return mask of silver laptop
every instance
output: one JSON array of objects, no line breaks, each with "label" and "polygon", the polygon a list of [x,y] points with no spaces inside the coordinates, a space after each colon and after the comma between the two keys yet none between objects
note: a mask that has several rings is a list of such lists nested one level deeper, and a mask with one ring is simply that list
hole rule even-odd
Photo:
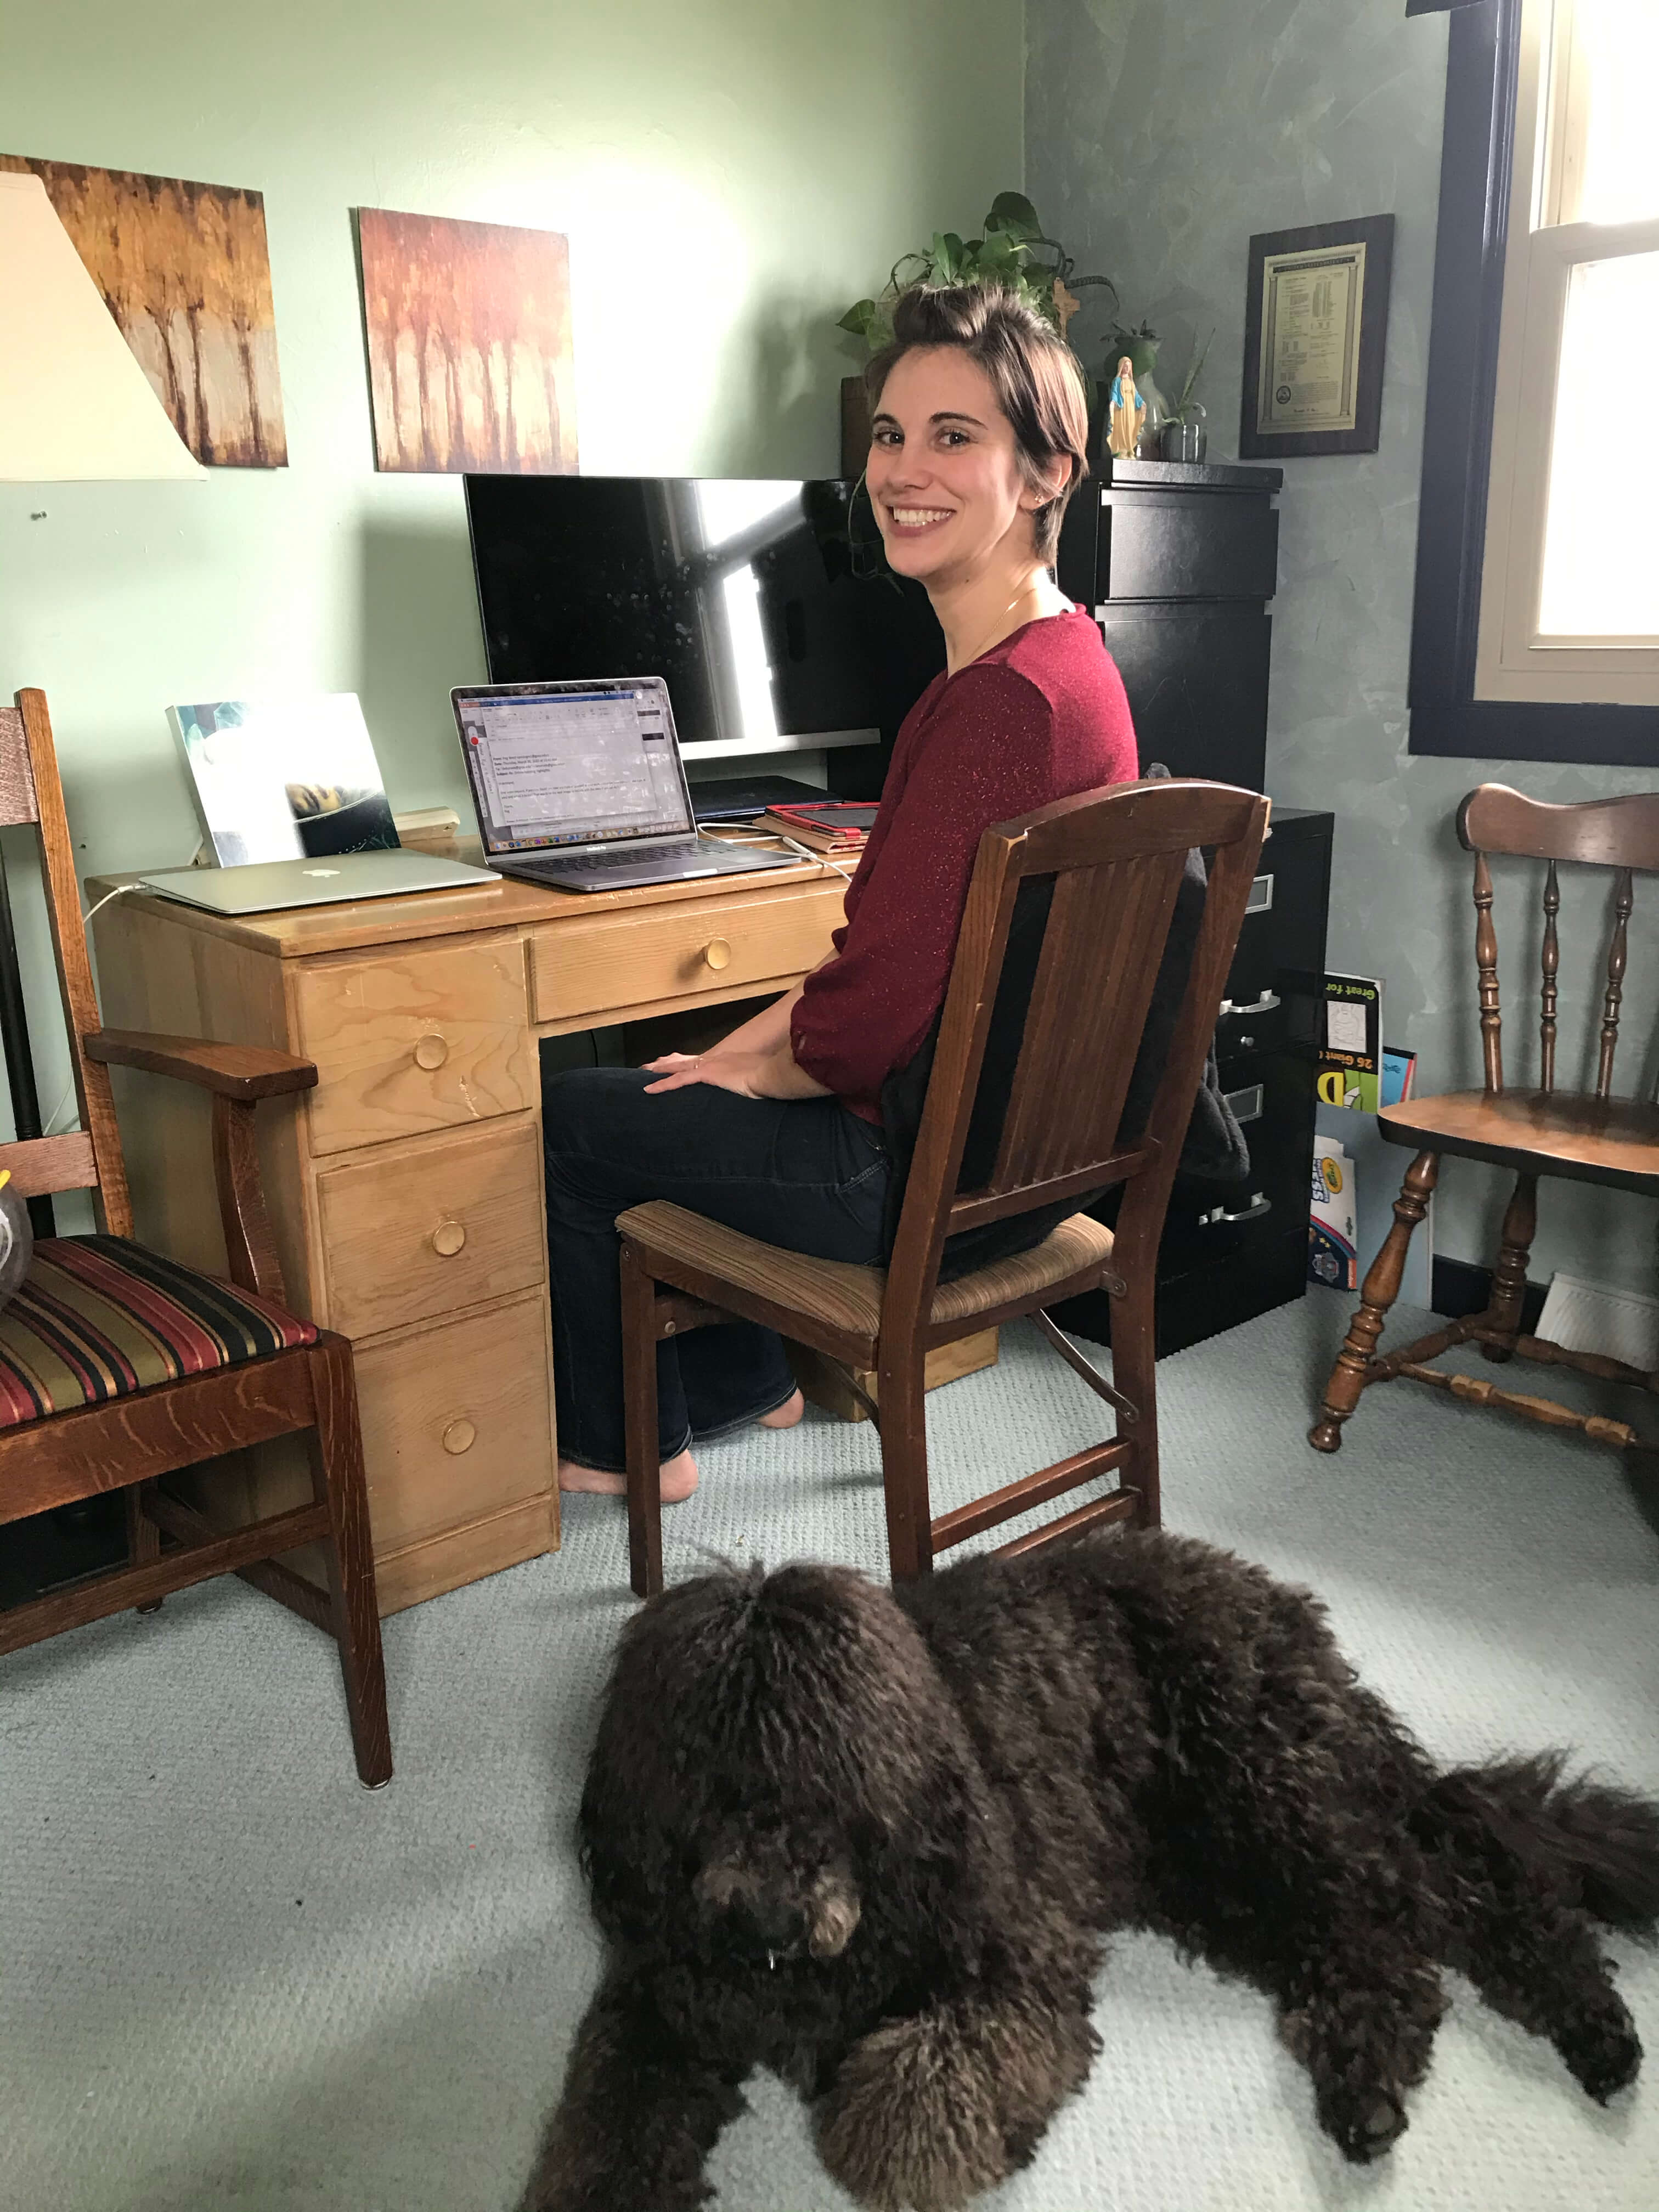
[{"label": "silver laptop", "polygon": [[788,866],[791,856],[702,837],[696,830],[665,682],[646,677],[460,688],[451,695],[488,867],[568,891],[599,891]]},{"label": "silver laptop", "polygon": [[417,851],[395,848],[216,867],[197,867],[151,872],[137,879],[141,889],[228,915],[239,915],[462,886],[500,890],[499,878],[484,870]]}]

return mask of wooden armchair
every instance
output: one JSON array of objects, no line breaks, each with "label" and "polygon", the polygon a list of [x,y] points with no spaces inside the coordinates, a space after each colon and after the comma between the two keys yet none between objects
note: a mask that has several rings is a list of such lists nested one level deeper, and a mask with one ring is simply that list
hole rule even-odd
[{"label": "wooden armchair", "polygon": [[[1485,1068],[1484,1089],[1426,1097],[1382,1109],[1377,1118],[1382,1136],[1413,1151],[1390,1231],[1363,1283],[1360,1304],[1331,1374],[1310,1443],[1325,1453],[1339,1450],[1343,1427],[1367,1386],[1404,1376],[1627,1449],[1643,1441],[1628,1424],[1580,1413],[1551,1400],[1502,1389],[1491,1379],[1436,1369],[1426,1364],[1452,1347],[1474,1340],[1494,1363],[1516,1355],[1652,1390],[1659,1378],[1613,1359],[1522,1333],[1521,1318],[1540,1176],[1599,1183],[1659,1196],[1659,1104],[1612,1094],[1634,872],[1659,870],[1659,793],[1564,805],[1534,801],[1502,785],[1484,785],[1464,798],[1456,819],[1460,842],[1474,854],[1475,946]],[[1504,1219],[1489,1306],[1382,1357],[1376,1350],[1387,1314],[1398,1294],[1411,1234],[1424,1215],[1444,1154],[1487,1160],[1516,1171],[1516,1182]],[[1559,862],[1581,863],[1616,872],[1595,1091],[1557,1089]],[[1486,855],[1494,853],[1547,861],[1542,898],[1539,1080],[1536,1088],[1509,1089],[1504,1079],[1492,882]]]},{"label": "wooden armchair", "polygon": [[[313,1086],[315,1066],[276,1051],[100,1029],[45,696],[25,690],[0,716],[0,823],[36,824],[82,1119],[79,1132],[0,1145],[0,1162],[26,1198],[84,1188],[94,1192],[98,1235],[39,1240],[28,1278],[0,1316],[0,1524],[120,1488],[126,1495],[129,1562],[88,1581],[0,1613],[0,1654],[127,1607],[152,1611],[168,1593],[233,1571],[332,1632],[338,1644],[358,1774],[372,1788],[391,1778],[391,1744],[350,1345],[289,1312],[260,1186],[252,1118],[258,1099]],[[202,1086],[213,1094],[213,1165],[223,1218],[231,1283],[201,1275],[137,1245],[107,1071],[111,1063],[136,1066]],[[222,1535],[161,1479],[200,1462],[297,1431],[310,1432],[313,1501]],[[322,1547],[330,1577],[326,1598],[282,1564],[281,1555],[313,1542]]]},{"label": "wooden armchair", "polygon": [[[985,832],[975,862],[890,1265],[886,1270],[824,1261],[766,1244],[665,1201],[635,1206],[620,1217],[631,1583],[641,1596],[661,1588],[655,1345],[663,1336],[736,1316],[772,1327],[850,1370],[878,1372],[878,1404],[844,1375],[880,1435],[890,1567],[896,1581],[930,1572],[935,1553],[1114,1471],[1117,1488],[1002,1547],[1018,1553],[1109,1518],[1160,1518],[1153,1331],[1155,1265],[1165,1210],[1267,826],[1267,800],[1220,784],[1164,780],[1072,798]],[[924,1402],[924,1360],[934,1347],[1024,1315],[1034,1315],[1057,1350],[1116,1413],[1114,1437],[935,1519],[930,1510]],[[1053,892],[993,1165],[981,1187],[957,1188],[1020,889],[1048,878]],[[1162,1075],[1143,1128],[1119,1128],[1190,848],[1214,848],[1207,896]],[[1091,1197],[1125,1186],[1115,1231],[1081,1212],[1065,1218],[1035,1248],[939,1282],[946,1237],[1006,1218]],[[1103,1285],[1112,1298],[1113,1383],[1108,1384],[1042,1310],[1047,1304]]]}]

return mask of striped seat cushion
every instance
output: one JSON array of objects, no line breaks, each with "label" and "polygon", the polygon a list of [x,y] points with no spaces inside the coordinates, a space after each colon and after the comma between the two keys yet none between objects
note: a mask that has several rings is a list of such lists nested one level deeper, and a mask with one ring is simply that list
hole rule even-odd
[{"label": "striped seat cushion", "polygon": [[94,1235],[37,1242],[27,1278],[0,1315],[0,1430],[313,1341],[318,1330],[268,1299],[185,1267],[126,1239]]}]

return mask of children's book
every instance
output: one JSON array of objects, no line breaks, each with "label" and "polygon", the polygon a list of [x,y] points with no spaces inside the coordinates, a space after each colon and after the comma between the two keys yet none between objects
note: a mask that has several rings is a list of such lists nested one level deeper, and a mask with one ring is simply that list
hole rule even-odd
[{"label": "children's book", "polygon": [[1324,1031],[1320,1049],[1316,1080],[1317,1097],[1328,1104],[1375,1114],[1379,1104],[1382,1053],[1381,1018],[1382,986],[1376,980],[1329,975],[1324,978]]},{"label": "children's book", "polygon": [[1352,1159],[1335,1139],[1316,1134],[1310,1204],[1309,1274],[1310,1280],[1349,1291],[1358,1287],[1356,1188]]},{"label": "children's book", "polygon": [[1412,1097],[1417,1058],[1416,1053],[1388,1047],[1384,1045],[1379,1093],[1379,1104],[1388,1106],[1404,1103]]}]

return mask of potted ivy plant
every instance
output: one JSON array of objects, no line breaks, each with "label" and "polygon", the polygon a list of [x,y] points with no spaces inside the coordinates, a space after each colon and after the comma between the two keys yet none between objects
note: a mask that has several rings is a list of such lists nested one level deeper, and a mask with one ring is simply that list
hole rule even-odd
[{"label": "potted ivy plant", "polygon": [[[955,233],[934,233],[929,246],[899,257],[878,296],[859,301],[838,319],[837,327],[862,340],[872,356],[891,340],[893,308],[901,294],[921,285],[996,284],[1012,290],[1066,338],[1068,325],[1082,303],[1078,293],[1090,287],[1104,287],[1116,303],[1116,289],[1108,276],[1079,274],[1074,257],[1044,231],[1032,203],[1021,193],[999,192],[983,221],[981,236],[964,240]],[[844,473],[856,474],[869,447],[871,425],[863,379],[856,376],[842,382],[842,463]]]}]

